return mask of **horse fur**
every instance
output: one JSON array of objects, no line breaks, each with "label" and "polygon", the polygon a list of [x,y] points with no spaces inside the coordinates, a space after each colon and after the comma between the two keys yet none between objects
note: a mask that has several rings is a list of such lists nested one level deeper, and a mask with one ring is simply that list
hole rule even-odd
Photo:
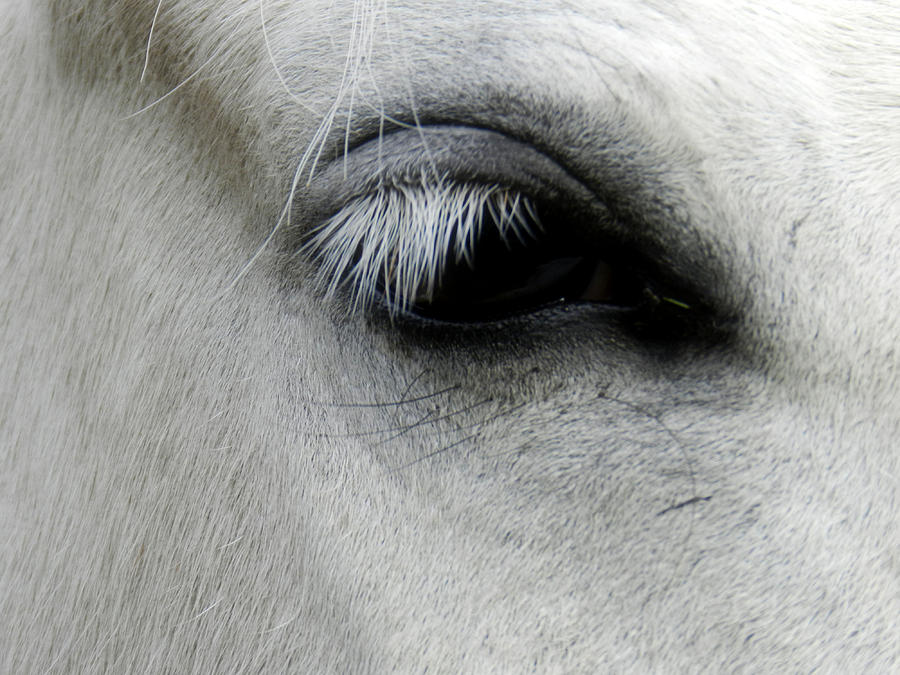
[{"label": "horse fur", "polygon": [[[377,2],[369,0],[6,0],[0,8],[0,463],[0,669],[4,672],[892,672],[900,668],[900,353],[900,5],[892,1],[861,3],[684,0]],[[437,122],[504,133],[559,160],[617,205],[617,212],[645,222],[662,260],[709,292],[727,317],[728,339],[651,346],[574,307],[536,313],[512,331],[493,326],[442,335],[405,328],[382,311],[350,312],[341,293],[324,294],[305,238],[340,206],[346,180],[375,181],[381,165],[353,163],[355,142],[396,122],[426,131]],[[410,170],[428,170],[425,151],[410,158]],[[482,161],[476,156],[450,152],[452,161]]]}]

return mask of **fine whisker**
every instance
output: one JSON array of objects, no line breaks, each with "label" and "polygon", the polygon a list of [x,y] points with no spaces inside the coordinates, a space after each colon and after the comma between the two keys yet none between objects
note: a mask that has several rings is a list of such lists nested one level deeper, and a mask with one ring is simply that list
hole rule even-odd
[{"label": "fine whisker", "polygon": [[456,390],[460,388],[459,383],[441,390],[428,394],[407,399],[402,397],[398,400],[385,402],[352,402],[348,403],[332,402],[323,402],[312,400],[303,401],[308,404],[325,407],[350,408],[381,408],[396,407],[400,406],[432,399]]}]

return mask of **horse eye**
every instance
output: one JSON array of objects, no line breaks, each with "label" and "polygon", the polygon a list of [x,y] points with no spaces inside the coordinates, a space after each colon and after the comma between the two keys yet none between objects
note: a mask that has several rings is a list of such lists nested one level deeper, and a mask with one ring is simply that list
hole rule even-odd
[{"label": "horse eye", "polygon": [[588,303],[617,309],[634,309],[647,304],[649,286],[635,270],[648,270],[645,260],[609,238],[612,232],[620,231],[608,210],[569,204],[559,191],[549,199],[533,199],[523,191],[488,184],[445,180],[430,182],[424,178],[420,181],[384,185],[348,202],[310,234],[302,250],[318,261],[317,279],[326,297],[335,297],[339,289],[345,289],[344,301],[351,311],[369,311],[379,305],[393,317],[403,315],[439,322],[480,323],[496,321],[563,303]]},{"label": "horse eye", "polygon": [[615,263],[619,257],[611,247],[599,247],[575,235],[560,218],[538,218],[533,210],[523,217],[530,220],[514,230],[495,223],[496,213],[487,210],[482,214],[480,232],[468,247],[468,255],[450,259],[445,265],[432,289],[422,289],[410,300],[408,312],[427,319],[451,322],[487,322],[532,312],[551,305],[573,303],[591,303],[624,308],[637,306],[642,301],[644,285],[626,265]]}]

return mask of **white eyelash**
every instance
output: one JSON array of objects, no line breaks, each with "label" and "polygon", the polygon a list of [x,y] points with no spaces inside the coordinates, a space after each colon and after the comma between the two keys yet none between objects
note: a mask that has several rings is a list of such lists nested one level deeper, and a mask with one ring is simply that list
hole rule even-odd
[{"label": "white eyelash", "polygon": [[518,192],[494,185],[459,184],[446,181],[430,182],[423,180],[420,184],[386,186],[349,204],[315,231],[305,249],[320,260],[319,282],[328,298],[346,284],[351,288],[351,310],[368,310],[381,294],[392,316],[409,309],[414,303],[430,300],[439,285],[442,273],[448,263],[465,261],[472,267],[474,248],[486,216],[505,242],[511,233],[524,242],[535,237],[534,228],[542,228],[531,200]]}]

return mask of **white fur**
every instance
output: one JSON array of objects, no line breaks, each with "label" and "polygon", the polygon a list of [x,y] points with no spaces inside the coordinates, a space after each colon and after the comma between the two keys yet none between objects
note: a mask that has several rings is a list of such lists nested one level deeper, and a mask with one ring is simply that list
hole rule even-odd
[{"label": "white fur", "polygon": [[[5,0],[0,10],[0,654],[1,672],[848,672],[895,673],[900,666],[900,353],[900,7],[894,2],[539,1],[163,0]],[[469,126],[512,126],[579,175],[595,176],[626,212],[642,215],[664,260],[695,260],[697,283],[727,307],[728,342],[653,347],[576,308],[542,314],[514,331],[424,337],[347,308],[315,280],[351,277],[359,303],[372,305],[372,278],[400,249],[416,252],[395,285],[398,309],[437,275],[450,231],[478,224],[430,215],[490,198],[486,189],[434,182],[322,206],[364,119],[407,128],[462,114]],[[436,235],[410,230],[417,208]],[[354,272],[355,242],[374,246]],[[297,250],[321,226],[312,249]]]}]

